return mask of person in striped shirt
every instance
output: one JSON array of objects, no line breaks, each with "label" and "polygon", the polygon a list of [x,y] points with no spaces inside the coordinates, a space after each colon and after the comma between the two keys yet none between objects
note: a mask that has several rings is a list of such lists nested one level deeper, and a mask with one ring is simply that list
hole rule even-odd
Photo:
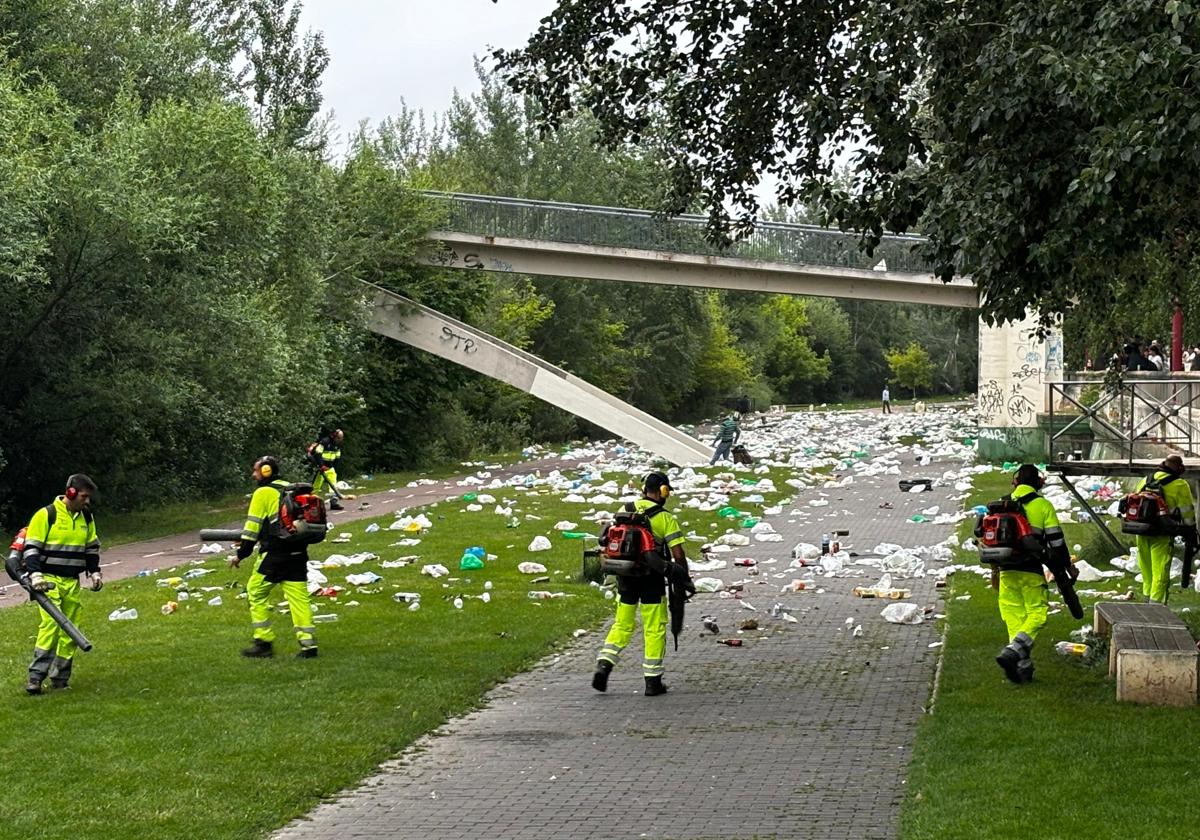
[{"label": "person in striped shirt", "polygon": [[725,418],[719,427],[713,443],[716,448],[710,461],[710,465],[723,458],[730,459],[732,446],[740,439],[740,431],[736,414],[731,414]]}]

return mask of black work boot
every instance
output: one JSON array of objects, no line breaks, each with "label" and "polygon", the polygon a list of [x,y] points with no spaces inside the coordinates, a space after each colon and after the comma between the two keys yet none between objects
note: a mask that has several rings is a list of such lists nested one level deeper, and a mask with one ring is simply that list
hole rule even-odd
[{"label": "black work boot", "polygon": [[1014,644],[1009,644],[1003,648],[995,658],[996,662],[1004,671],[1007,678],[1014,683],[1019,683],[1022,681],[1018,672],[1018,665],[1021,660],[1026,658],[1021,650]]},{"label": "black work boot", "polygon": [[608,678],[613,668],[613,664],[605,660],[598,660],[592,680],[592,687],[599,692],[605,692],[607,688]]},{"label": "black work boot", "polygon": [[306,659],[317,658],[318,654],[318,649],[315,647],[307,647],[301,649],[296,655],[297,658]]},{"label": "black work boot", "polygon": [[273,646],[271,642],[256,639],[252,641],[252,646],[241,651],[241,656],[249,658],[269,658],[273,656]]},{"label": "black work boot", "polygon": [[69,685],[68,681],[59,679],[51,679],[51,688],[60,691],[69,689]]},{"label": "black work boot", "polygon": [[1027,683],[1032,681],[1034,676],[1034,665],[1031,658],[1024,658],[1018,662],[1016,669],[1020,683]]},{"label": "black work boot", "polygon": [[42,686],[42,681],[31,677],[27,682],[25,690],[29,695],[33,696],[41,694]]},{"label": "black work boot", "polygon": [[663,682],[661,676],[645,677],[645,688],[644,695],[648,697],[664,694],[668,691],[668,687]]},{"label": "black work boot", "polygon": [[334,499],[330,502],[329,509],[333,511],[339,511],[344,510],[344,506],[340,502],[338,499]]}]

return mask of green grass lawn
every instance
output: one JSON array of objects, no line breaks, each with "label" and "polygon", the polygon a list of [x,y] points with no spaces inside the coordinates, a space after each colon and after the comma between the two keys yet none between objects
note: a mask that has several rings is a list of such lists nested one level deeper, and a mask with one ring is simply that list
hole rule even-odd
[{"label": "green grass lawn", "polygon": [[[31,604],[0,610],[0,663],[6,676],[0,696],[0,752],[9,784],[0,802],[0,836],[18,838],[239,838],[262,836],[367,775],[383,761],[441,723],[478,705],[485,691],[567,642],[576,628],[589,629],[593,645],[613,603],[578,578],[582,541],[564,539],[551,528],[561,518],[577,523],[579,532],[595,529],[579,517],[589,506],[564,503],[555,495],[499,489],[491,495],[515,500],[522,524],[510,530],[492,510],[466,513],[463,503],[444,502],[424,509],[435,525],[413,548],[390,545],[408,534],[385,529],[392,519],[356,521],[334,529],[355,535],[352,544],[322,543],[311,555],[372,551],[381,559],[345,569],[326,569],[330,584],[348,586],[337,602],[316,598],[321,612],[337,614],[337,622],[316,624],[321,658],[297,661],[287,615],[276,617],[277,655],[273,660],[246,660],[237,654],[250,638],[248,607],[239,596],[249,570],[231,570],[221,559],[158,574],[162,578],[198,567],[214,571],[191,581],[192,595],[173,616],[159,610],[175,593],[147,577],[112,582],[100,593],[85,592],[82,625],[96,650],[78,654],[72,690],[28,698],[22,691],[37,619]],[[682,493],[670,505],[686,529],[711,537],[736,523],[684,508]],[[499,557],[482,571],[458,572],[462,550],[476,543]],[[790,495],[787,470],[772,470],[771,477],[785,493],[767,494],[764,504],[733,502],[740,509],[755,512]],[[536,584],[515,569],[524,559],[546,564],[551,580]],[[382,574],[383,582],[355,591],[343,578],[363,570]],[[421,592],[421,607],[413,612],[391,598],[397,590]],[[422,576],[421,564],[438,562],[451,569],[451,579]],[[550,534],[552,550],[530,554],[525,549],[536,534]],[[106,615],[125,605],[139,610],[138,620],[109,622]],[[568,597],[535,602],[526,595],[532,589],[563,591]],[[379,562],[418,553],[420,560],[403,568],[382,568]],[[371,521],[382,521],[383,531],[364,533]],[[477,599],[491,580],[490,604]],[[462,611],[451,604],[456,595],[466,600]],[[219,594],[222,605],[205,604]],[[581,673],[581,691],[591,676]]]},{"label": "green grass lawn", "polygon": [[[1195,838],[1198,833],[1190,807],[1200,776],[1193,736],[1198,709],[1153,708],[1117,703],[1105,660],[1092,663],[1056,655],[1052,646],[1090,618],[1096,597],[1082,597],[1087,616],[1078,623],[1064,610],[1052,617],[1037,639],[1034,655],[1037,671],[1034,683],[1019,686],[1007,682],[993,658],[1007,640],[993,592],[982,578],[959,573],[951,578],[941,679],[934,714],[922,720],[911,766],[901,824],[903,840],[969,838]],[[1068,543],[1084,545],[1084,559],[1103,569],[1114,552],[1097,537],[1094,526],[1066,524]],[[1010,475],[993,473],[977,477],[972,505],[998,497],[1009,489]],[[1196,630],[1200,601],[1194,592],[1180,593],[1176,586],[1170,604]],[[1078,586],[1118,591],[1141,586],[1127,577]],[[977,554],[962,552],[961,562],[977,562]],[[974,521],[963,523],[959,536],[967,536]]]},{"label": "green grass lawn", "polygon": [[[248,469],[246,490],[201,502],[182,501],[156,507],[124,512],[111,512],[104,510],[102,500],[95,508],[103,544],[110,547],[196,530],[203,527],[213,527],[215,523],[239,519],[244,514],[251,490]],[[347,492],[358,495],[386,490],[392,487],[403,487],[409,482],[421,478],[438,480],[473,472],[477,467],[467,467],[456,461],[412,471],[375,474],[366,479],[360,474],[340,475],[338,479],[348,481],[354,488]],[[520,453],[500,453],[490,457],[487,463],[514,463],[520,460]],[[0,531],[0,538],[7,542],[12,536]]]}]

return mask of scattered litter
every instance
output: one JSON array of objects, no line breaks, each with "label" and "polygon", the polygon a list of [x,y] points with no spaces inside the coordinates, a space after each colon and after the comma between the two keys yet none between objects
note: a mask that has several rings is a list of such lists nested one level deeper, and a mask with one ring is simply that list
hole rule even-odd
[{"label": "scattered litter", "polygon": [[919,605],[911,603],[893,603],[884,608],[880,615],[888,622],[898,624],[909,624],[914,625],[922,622],[922,611]]},{"label": "scattered litter", "polygon": [[372,533],[380,531],[380,526],[376,523],[371,523],[365,528],[365,533]]},{"label": "scattered litter", "polygon": [[445,576],[449,574],[449,570],[444,566],[440,564],[428,564],[422,567],[421,573],[435,578]]},{"label": "scattered litter", "polygon": [[203,554],[214,554],[221,553],[224,549],[220,543],[211,543],[202,545],[198,553]]},{"label": "scattered litter", "polygon": [[550,542],[545,536],[537,535],[531,542],[528,547],[528,551],[532,552],[548,550],[552,547]]},{"label": "scattered litter", "polygon": [[111,612],[108,617],[108,621],[134,620],[138,618],[138,612],[136,608],[126,608],[122,607]]},{"label": "scattered litter", "polygon": [[540,563],[529,561],[525,561],[518,564],[518,571],[524,574],[543,574],[547,572],[547,567]]},{"label": "scattered litter", "polygon": [[384,580],[381,576],[373,572],[366,572],[354,574],[346,576],[346,581],[351,584],[357,586],[365,586]]},{"label": "scattered litter", "polygon": [[207,606],[221,606],[223,602],[221,595],[216,595],[207,601]]}]

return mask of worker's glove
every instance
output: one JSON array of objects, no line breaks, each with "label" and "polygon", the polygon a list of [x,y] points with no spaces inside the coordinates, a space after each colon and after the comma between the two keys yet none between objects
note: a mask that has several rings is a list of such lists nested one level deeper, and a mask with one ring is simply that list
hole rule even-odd
[{"label": "worker's glove", "polygon": [[103,587],[103,579],[100,571],[95,572],[90,574],[91,587],[91,591],[96,592],[100,591]]},{"label": "worker's glove", "polygon": [[54,585],[50,582],[45,580],[42,572],[30,572],[29,579],[30,588],[36,592],[45,592],[51,589]]},{"label": "worker's glove", "polygon": [[1078,579],[1079,571],[1076,565],[1072,562],[1068,562],[1066,565],[1066,572],[1071,581],[1074,582]]}]

